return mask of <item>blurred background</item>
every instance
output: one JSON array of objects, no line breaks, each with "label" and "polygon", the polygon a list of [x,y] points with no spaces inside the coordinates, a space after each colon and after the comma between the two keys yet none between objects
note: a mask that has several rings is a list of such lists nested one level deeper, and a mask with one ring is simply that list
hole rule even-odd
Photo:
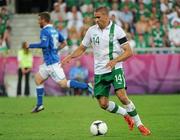
[{"label": "blurred background", "polygon": [[[20,61],[22,58],[21,50],[23,49],[23,42],[31,43],[39,41],[39,35],[40,29],[38,23],[38,13],[44,11],[50,12],[53,25],[60,31],[67,41],[67,47],[59,51],[59,54],[62,58],[77,48],[86,32],[89,27],[94,24],[93,15],[93,10],[100,6],[105,6],[109,8],[109,15],[112,21],[119,25],[126,31],[129,42],[134,52],[134,56],[124,63],[127,85],[129,94],[180,94],[180,0],[0,0],[0,96],[7,96],[11,97],[22,96],[35,96],[35,90],[34,75],[38,70],[39,65],[42,63],[41,54],[42,56],[41,50],[36,49],[28,50],[31,68],[20,73],[18,69],[21,69]],[[93,82],[93,57],[92,50],[88,49],[87,51],[80,59],[76,60],[64,67],[67,78],[76,79],[88,82]],[[83,91],[73,91],[59,88],[53,80],[49,79],[45,84],[46,95],[58,96],[65,95],[88,95]]]}]

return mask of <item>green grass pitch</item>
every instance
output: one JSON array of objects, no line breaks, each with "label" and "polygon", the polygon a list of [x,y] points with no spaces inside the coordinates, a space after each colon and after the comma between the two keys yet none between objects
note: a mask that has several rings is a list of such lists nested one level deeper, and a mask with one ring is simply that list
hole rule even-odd
[{"label": "green grass pitch", "polygon": [[[36,98],[0,98],[0,140],[142,140],[180,140],[180,95],[159,95],[155,96],[149,95],[144,96],[130,96],[136,106],[138,112],[144,124],[151,129],[152,135],[145,137],[140,134],[136,127],[133,131],[129,131],[127,125],[122,117],[115,114],[109,113],[99,108],[96,99],[91,99],[91,97],[83,96],[52,97],[45,97],[44,100],[45,110],[39,113],[35,114],[31,114],[30,112],[32,108],[35,103]],[[89,131],[90,123],[98,119],[106,122],[108,126],[108,133],[104,136],[92,136]],[[119,103],[115,96],[112,96],[109,98],[117,103]]]}]

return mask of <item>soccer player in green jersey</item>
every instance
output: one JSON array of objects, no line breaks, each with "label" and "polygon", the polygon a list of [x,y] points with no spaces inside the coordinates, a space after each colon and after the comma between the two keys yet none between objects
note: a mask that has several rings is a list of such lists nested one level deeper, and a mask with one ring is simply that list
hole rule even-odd
[{"label": "soccer player in green jersey", "polygon": [[[83,54],[87,47],[92,46],[94,54],[94,66],[95,76],[94,95],[97,99],[101,108],[112,113],[120,114],[124,116],[125,119],[129,126],[130,130],[132,130],[135,123],[141,133],[146,136],[151,134],[149,129],[144,126],[137,112],[133,103],[128,97],[126,93],[126,86],[122,63],[126,60],[133,55],[132,51],[130,47],[125,33],[121,27],[113,23],[109,18],[108,9],[105,7],[100,7],[95,10],[94,14],[96,22],[96,25],[91,26],[86,33],[84,37],[80,46],[71,54],[64,58],[62,65],[69,63],[72,59],[77,57]],[[118,105],[114,102],[109,100],[109,94],[111,83],[114,87],[116,95],[121,102],[124,106],[124,108]]]}]

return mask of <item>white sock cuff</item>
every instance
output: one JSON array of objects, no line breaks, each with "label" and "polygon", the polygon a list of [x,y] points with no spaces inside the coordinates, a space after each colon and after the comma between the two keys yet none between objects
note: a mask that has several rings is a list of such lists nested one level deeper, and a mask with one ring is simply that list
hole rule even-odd
[{"label": "white sock cuff", "polygon": [[42,85],[38,85],[37,84],[36,89],[44,88],[44,87],[43,83]]},{"label": "white sock cuff", "polygon": [[140,127],[138,126],[143,125],[143,123],[142,123],[140,118],[138,114],[136,116],[132,117],[134,120],[137,127]]},{"label": "white sock cuff", "polygon": [[115,103],[113,101],[109,101],[108,106],[106,110],[111,112],[115,107]]},{"label": "white sock cuff", "polygon": [[131,100],[130,103],[128,105],[124,105],[125,109],[126,107],[127,112],[131,112],[135,110],[135,106],[132,102]]},{"label": "white sock cuff", "polygon": [[67,87],[70,88],[70,80],[67,80]]}]

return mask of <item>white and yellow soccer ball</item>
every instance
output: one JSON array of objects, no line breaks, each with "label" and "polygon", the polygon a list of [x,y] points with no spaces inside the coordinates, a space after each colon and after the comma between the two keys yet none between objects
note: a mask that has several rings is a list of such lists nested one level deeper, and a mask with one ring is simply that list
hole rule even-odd
[{"label": "white and yellow soccer ball", "polygon": [[105,135],[107,133],[108,129],[107,125],[104,121],[98,120],[97,120],[93,122],[92,123],[90,127],[90,131],[92,135],[96,136],[101,135]]}]

